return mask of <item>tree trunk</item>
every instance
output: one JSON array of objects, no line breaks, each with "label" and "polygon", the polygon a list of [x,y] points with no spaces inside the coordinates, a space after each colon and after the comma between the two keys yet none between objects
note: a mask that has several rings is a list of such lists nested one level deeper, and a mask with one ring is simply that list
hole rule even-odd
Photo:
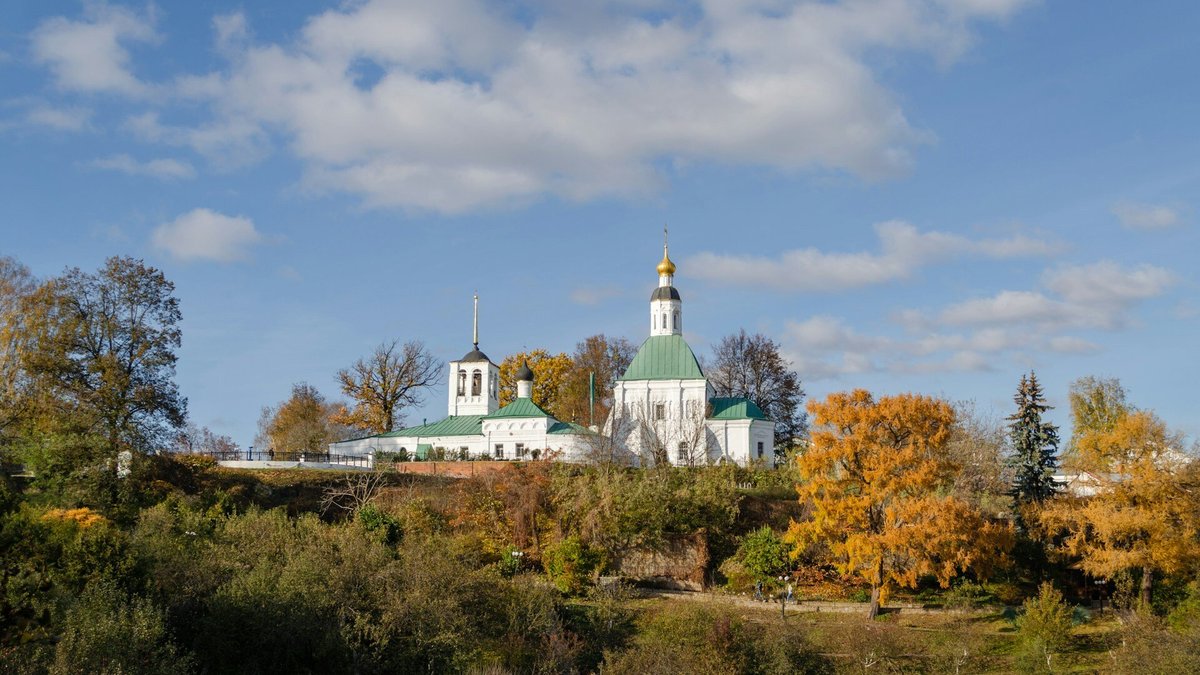
[{"label": "tree trunk", "polygon": [[1151,568],[1147,566],[1142,568],[1141,593],[1140,597],[1143,610],[1149,611],[1152,595],[1152,585],[1153,573]]},{"label": "tree trunk", "polygon": [[883,561],[882,556],[877,560],[875,571],[873,576],[870,603],[867,618],[871,620],[875,619],[879,613],[880,607],[880,601],[883,583]]}]

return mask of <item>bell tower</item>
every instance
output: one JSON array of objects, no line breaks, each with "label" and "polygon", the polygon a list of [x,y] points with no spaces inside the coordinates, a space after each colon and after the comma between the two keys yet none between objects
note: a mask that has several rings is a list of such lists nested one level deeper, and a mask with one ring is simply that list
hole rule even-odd
[{"label": "bell tower", "polygon": [[478,294],[474,298],[473,325],[473,349],[461,358],[449,363],[448,415],[485,415],[494,412],[499,408],[498,397],[499,367],[488,358],[479,348],[478,313]]},{"label": "bell tower", "polygon": [[670,259],[668,253],[668,230],[664,224],[664,236],[663,257],[656,269],[658,276],[658,286],[652,293],[650,304],[651,324],[651,336],[682,335],[682,306],[680,294],[673,285],[673,277],[676,271],[676,266]]}]

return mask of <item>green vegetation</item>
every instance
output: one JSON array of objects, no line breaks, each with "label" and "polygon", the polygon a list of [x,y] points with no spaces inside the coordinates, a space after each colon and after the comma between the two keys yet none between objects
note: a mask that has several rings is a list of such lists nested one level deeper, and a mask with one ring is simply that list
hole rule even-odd
[{"label": "green vegetation", "polygon": [[[339,673],[442,672],[534,673],[1033,672],[1197,672],[1200,639],[1200,466],[1160,419],[1128,404],[1118,381],[1081,380],[1072,391],[1071,463],[1097,476],[1095,495],[1065,494],[1046,483],[1055,437],[1039,418],[1045,407],[1032,375],[1022,384],[1006,447],[1003,429],[943,400],[911,394],[878,397],[860,389],[808,404],[815,425],[791,465],[777,472],[724,466],[635,469],[606,463],[590,466],[525,461],[460,480],[386,472],[240,471],[221,468],[209,457],[158,452],[163,448],[218,450],[233,443],[187,424],[185,402],[173,380],[181,314],[169,280],[137,260],[114,257],[95,273],[72,270],[41,283],[12,260],[0,263],[0,673]],[[294,400],[267,415],[288,445],[318,448],[329,433],[329,405],[310,389],[298,386]],[[405,393],[392,389],[352,413],[385,427]],[[794,586],[799,605],[757,603],[744,596],[760,581],[775,595],[780,574]],[[660,596],[641,594],[630,583],[666,580],[723,593]],[[1092,613],[1081,606],[1098,588],[1117,612]],[[938,609],[891,614],[889,597]],[[855,600],[870,608],[844,604],[811,614],[814,599]]]}]

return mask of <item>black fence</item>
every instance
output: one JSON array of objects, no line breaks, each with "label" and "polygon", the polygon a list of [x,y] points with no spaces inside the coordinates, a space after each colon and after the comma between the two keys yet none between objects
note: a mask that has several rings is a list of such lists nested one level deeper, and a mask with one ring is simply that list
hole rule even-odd
[{"label": "black fence", "polygon": [[213,452],[201,453],[220,461],[268,461],[314,463],[324,463],[367,468],[371,467],[371,457],[363,455],[351,455],[335,453],[292,452],[268,450],[264,451],[249,449],[233,451]]}]

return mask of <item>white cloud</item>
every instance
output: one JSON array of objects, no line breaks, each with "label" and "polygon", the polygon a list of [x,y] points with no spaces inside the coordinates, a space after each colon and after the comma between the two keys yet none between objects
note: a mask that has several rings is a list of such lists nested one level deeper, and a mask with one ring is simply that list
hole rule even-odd
[{"label": "white cloud", "polygon": [[1163,268],[1150,265],[1141,265],[1135,268],[1123,268],[1113,261],[1101,261],[1090,265],[1062,267],[1046,275],[1044,282],[1049,289],[1060,294],[1068,302],[1091,306],[1106,307],[1122,307],[1134,302],[1158,296],[1174,283],[1175,277],[1171,272]]},{"label": "white cloud", "polygon": [[213,124],[193,127],[165,125],[160,122],[158,113],[148,112],[128,118],[123,126],[142,141],[160,143],[175,147],[186,147],[209,159],[219,168],[232,168],[252,163],[265,157],[268,151],[265,131],[254,123],[232,118],[225,119]]},{"label": "white cloud", "polygon": [[189,163],[175,159],[163,158],[139,161],[126,154],[118,154],[107,157],[96,159],[90,162],[89,166],[100,169],[116,171],[130,175],[147,176],[162,179],[183,179],[195,177],[195,171]]},{"label": "white cloud", "polygon": [[880,241],[880,252],[830,253],[811,248],[786,251],[777,258],[743,255],[730,255],[705,252],[692,257],[683,265],[688,274],[722,282],[773,287],[784,291],[836,291],[906,279],[922,267],[934,262],[969,256],[992,258],[1047,255],[1058,249],[1052,244],[1022,235],[1001,239],[973,240],[954,234],[933,231],[922,233],[910,224],[899,221],[887,221],[874,226]]},{"label": "white cloud", "polygon": [[859,332],[838,317],[818,316],[802,322],[787,322],[783,343],[798,372],[808,380],[832,379],[868,372],[919,374],[992,370],[1012,362],[1028,363],[1029,355],[1050,352],[1073,355],[1099,352],[1101,345],[1072,333],[1080,331],[1119,330],[1130,324],[1136,305],[1165,293],[1176,280],[1168,270],[1148,265],[1123,267],[1108,260],[1092,264],[1060,267],[1046,272],[1041,280],[1045,290],[1017,291],[1008,290],[952,304],[933,314],[908,309],[894,313],[890,321],[904,332],[897,335],[876,335]]},{"label": "white cloud", "polygon": [[140,97],[148,93],[149,88],[130,71],[130,55],[124,44],[130,42],[153,42],[159,39],[154,29],[152,17],[142,17],[124,8],[110,6],[102,2],[85,3],[84,19],[78,22],[62,17],[55,17],[42,22],[31,35],[33,56],[36,61],[49,67],[55,77],[57,86],[63,89],[87,92],[107,92]]},{"label": "white cloud", "polygon": [[1121,201],[1113,205],[1112,212],[1126,228],[1142,230],[1155,230],[1166,229],[1179,224],[1181,219],[1178,209],[1168,206]]},{"label": "white cloud", "polygon": [[588,306],[596,305],[618,296],[622,294],[621,289],[613,286],[606,286],[602,287],[580,287],[572,290],[569,295],[570,300],[577,304]]},{"label": "white cloud", "polygon": [[157,226],[152,235],[153,244],[179,260],[210,260],[224,262],[243,260],[248,257],[250,247],[263,241],[263,236],[258,232],[250,219],[243,216],[228,216],[203,208],[198,208],[181,215],[173,221]]},{"label": "white cloud", "polygon": [[989,297],[972,299],[949,306],[941,312],[940,317],[943,323],[954,325],[987,324],[1007,324],[1027,322],[1055,322],[1066,318],[1067,306],[1036,291],[1010,291],[1006,290]]},{"label": "white cloud", "polygon": [[1092,342],[1075,336],[1069,336],[1065,335],[1051,338],[1047,343],[1048,348],[1053,351],[1061,353],[1077,354],[1090,353],[1099,351],[1100,346]]},{"label": "white cloud", "polygon": [[[256,41],[241,14],[223,15],[214,21],[215,43],[229,64],[214,73],[176,75],[167,86],[177,95],[208,103],[212,116],[191,128],[170,124],[144,129],[159,142],[186,146],[226,164],[258,160],[277,139],[305,164],[304,184],[312,189],[350,192],[374,206],[415,208],[453,213],[514,204],[550,195],[573,200],[651,194],[667,180],[657,166],[699,162],[770,167],[782,170],[832,169],[874,180],[900,175],[912,167],[914,152],[933,135],[911,125],[896,98],[872,70],[878,54],[928,54],[947,65],[968,47],[977,22],[1004,19],[1025,3],[1021,0],[903,0],[827,3],[717,3],[681,6],[670,3],[537,3],[523,13],[475,0],[423,3],[372,0],[349,3],[312,17],[294,37],[282,42]],[[50,20],[34,34],[42,60],[53,68],[61,86],[144,95],[147,86],[130,72],[125,42],[154,39],[151,21],[101,5],[86,21]],[[83,34],[89,47],[72,48],[62,35]],[[87,63],[99,72],[84,78]]]},{"label": "white cloud", "polygon": [[79,107],[53,107],[48,105],[41,104],[30,107],[26,112],[25,121],[29,124],[44,127],[60,131],[68,131],[77,132],[88,128],[92,113],[91,109]]},{"label": "white cloud", "polygon": [[1149,265],[1127,268],[1110,261],[1102,261],[1092,264],[1060,267],[1043,275],[1042,284],[1052,295],[1039,291],[1002,291],[990,297],[976,298],[949,306],[939,313],[941,323],[953,325],[1000,325],[1021,324],[1041,326],[1052,329],[1084,328],[1117,329],[1128,323],[1130,310],[1138,303],[1162,295],[1175,283],[1175,276],[1166,269]]}]

